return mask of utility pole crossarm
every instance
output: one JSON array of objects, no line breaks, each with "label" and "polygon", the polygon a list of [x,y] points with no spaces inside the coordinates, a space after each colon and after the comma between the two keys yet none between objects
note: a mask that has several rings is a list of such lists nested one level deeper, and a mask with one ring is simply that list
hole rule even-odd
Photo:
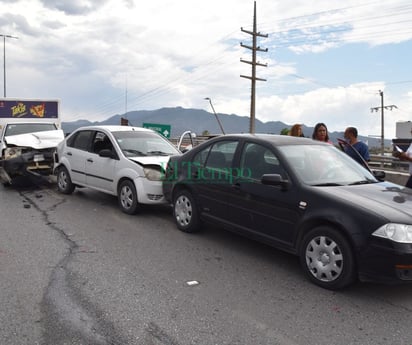
[{"label": "utility pole crossarm", "polygon": [[241,47],[246,48],[250,50],[251,50],[255,49],[251,46],[246,45],[241,42],[240,45]]},{"label": "utility pole crossarm", "polygon": [[266,81],[267,81],[266,79],[255,77],[253,78],[249,76],[241,75],[240,76],[240,77],[245,78],[251,80]]},{"label": "utility pole crossarm", "polygon": [[[253,62],[251,61],[245,60],[241,58],[240,61],[244,63],[251,64],[252,66]],[[254,64],[259,66],[266,67],[267,67],[267,64],[259,63],[261,62],[257,62]]]},{"label": "utility pole crossarm", "polygon": [[241,42],[240,45],[241,47],[246,48],[250,50],[265,52],[269,51],[268,50],[268,48],[263,49],[259,47],[254,47],[246,45]]},{"label": "utility pole crossarm", "polygon": [[262,34],[259,32],[254,32],[246,30],[241,27],[241,31],[247,33],[251,35],[267,38],[268,36],[268,34]]}]

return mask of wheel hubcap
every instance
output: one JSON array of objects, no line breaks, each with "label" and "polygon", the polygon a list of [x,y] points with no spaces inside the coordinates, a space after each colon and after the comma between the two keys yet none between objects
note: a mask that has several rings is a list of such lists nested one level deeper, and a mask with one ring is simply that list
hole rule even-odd
[{"label": "wheel hubcap", "polygon": [[312,239],[308,244],[306,250],[306,263],[309,270],[316,279],[326,282],[330,282],[336,280],[341,275],[343,268],[343,255],[337,243],[325,236],[320,236]]},{"label": "wheel hubcap", "polygon": [[183,226],[187,226],[190,223],[192,215],[192,206],[189,199],[186,196],[182,195],[176,200],[175,205],[175,215],[177,222]]},{"label": "wheel hubcap", "polygon": [[58,183],[61,189],[65,189],[67,185],[67,178],[65,173],[64,172],[60,172],[59,176],[59,180]]},{"label": "wheel hubcap", "polygon": [[129,209],[132,206],[133,202],[133,194],[130,188],[126,186],[125,186],[121,189],[120,200],[122,205],[125,209]]},{"label": "wheel hubcap", "polygon": [[324,252],[321,251],[318,259],[323,265],[325,265],[329,264],[331,260],[330,261],[330,257],[328,253]]}]

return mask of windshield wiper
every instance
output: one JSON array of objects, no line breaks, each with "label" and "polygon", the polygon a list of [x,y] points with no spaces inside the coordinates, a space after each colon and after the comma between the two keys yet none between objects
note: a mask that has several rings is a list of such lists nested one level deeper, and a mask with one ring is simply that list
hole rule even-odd
[{"label": "windshield wiper", "polygon": [[325,183],[315,184],[311,186],[342,186],[342,184],[329,182],[330,183]]},{"label": "windshield wiper", "polygon": [[124,149],[121,151],[126,152],[136,155],[141,156],[146,156],[146,154],[140,151],[132,149]]},{"label": "windshield wiper", "polygon": [[359,185],[373,183],[376,181],[366,180],[358,180],[360,181],[356,181],[352,183],[347,184],[349,185]]},{"label": "windshield wiper", "polygon": [[167,153],[162,151],[158,151],[154,150],[155,151],[148,151],[147,154],[150,155],[166,155],[166,156],[170,154]]}]

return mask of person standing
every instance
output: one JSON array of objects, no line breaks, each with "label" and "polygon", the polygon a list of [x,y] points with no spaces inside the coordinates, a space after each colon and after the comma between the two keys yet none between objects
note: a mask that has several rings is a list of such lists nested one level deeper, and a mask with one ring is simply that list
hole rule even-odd
[{"label": "person standing", "polygon": [[312,135],[312,139],[329,143],[329,144],[333,144],[329,139],[328,130],[325,124],[323,123],[317,123],[314,128],[313,134]]},{"label": "person standing", "polygon": [[412,188],[412,143],[411,143],[406,152],[401,152],[396,155],[401,161],[405,161],[409,162],[409,173],[410,175],[405,185],[406,187],[411,188]]},{"label": "person standing", "polygon": [[291,128],[289,132],[290,137],[291,136],[300,137],[304,137],[302,129],[302,125],[300,124],[294,124]]},{"label": "person standing", "polygon": [[358,133],[357,128],[353,127],[347,127],[344,133],[344,137],[349,145],[344,146],[344,151],[352,158],[362,165],[364,165],[364,162],[362,162],[362,158],[366,162],[370,161],[370,158],[368,146],[363,142],[358,140]]}]

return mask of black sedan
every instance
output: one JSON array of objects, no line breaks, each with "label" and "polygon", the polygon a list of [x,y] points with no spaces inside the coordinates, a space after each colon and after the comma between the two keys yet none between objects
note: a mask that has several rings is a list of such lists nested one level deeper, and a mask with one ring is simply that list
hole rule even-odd
[{"label": "black sedan", "polygon": [[374,174],[332,145],[305,138],[297,138],[288,136],[239,134],[235,135],[226,135],[212,139],[179,156],[172,156],[168,162],[163,183],[163,189],[166,199],[172,204],[174,217],[178,228],[185,232],[194,232],[200,229],[203,221],[214,224],[299,256],[302,267],[308,278],[317,285],[329,289],[338,289],[348,286],[357,280],[387,282],[412,282],[412,190],[392,183],[379,181]]}]

